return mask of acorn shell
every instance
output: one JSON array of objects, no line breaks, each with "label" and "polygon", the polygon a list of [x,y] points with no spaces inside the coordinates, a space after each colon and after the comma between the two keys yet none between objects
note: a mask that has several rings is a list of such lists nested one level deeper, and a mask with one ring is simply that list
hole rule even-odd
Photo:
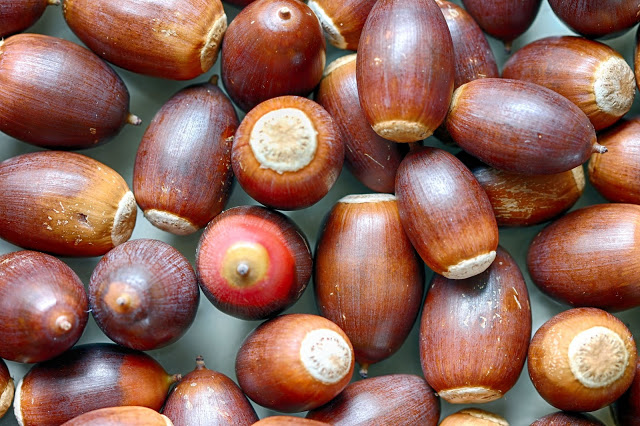
[{"label": "acorn shell", "polygon": [[588,38],[614,37],[619,35],[640,21],[640,3],[633,0],[574,0],[570,1],[558,0],[549,0],[549,5],[558,18],[564,22],[570,29]]},{"label": "acorn shell", "polygon": [[262,419],[253,424],[253,426],[318,426],[327,425],[330,423],[327,423],[309,419],[291,416],[270,416]]},{"label": "acorn shell", "polygon": [[190,234],[205,226],[214,217],[222,211],[231,193],[233,178],[231,166],[231,150],[234,134],[239,124],[237,115],[231,102],[214,83],[203,83],[182,89],[162,106],[147,129],[138,148],[133,173],[133,191],[137,202],[150,222],[156,227],[178,235]]},{"label": "acorn shell", "polygon": [[0,163],[0,198],[4,201],[0,205],[0,237],[23,248],[43,251],[65,256],[95,256],[102,255],[115,246],[128,240],[133,232],[137,211],[134,197],[123,178],[113,169],[87,156],[63,151],[44,151],[19,155]]},{"label": "acorn shell", "polygon": [[168,2],[161,0],[149,0],[142,2],[134,0],[123,0],[115,2],[105,1],[97,3],[90,0],[64,0],[63,7],[64,18],[75,35],[94,52],[106,60],[118,66],[136,73],[177,80],[188,80],[208,71],[216,61],[222,38],[227,28],[227,18],[220,0],[173,0]]},{"label": "acorn shell", "polygon": [[173,423],[165,416],[149,408],[137,406],[125,406],[121,407],[109,407],[91,411],[83,414],[75,418],[64,423],[62,426],[83,426],[87,425],[98,426],[136,426],[140,425],[151,426],[173,426]]},{"label": "acorn shell", "polygon": [[613,403],[610,407],[611,413],[617,426],[636,426],[640,425],[640,361],[638,361],[636,365],[636,370],[633,382],[624,394]]},{"label": "acorn shell", "polygon": [[0,256],[0,323],[12,325],[0,329],[0,357],[9,360],[26,363],[41,362],[59,355],[73,346],[81,337],[88,319],[88,300],[83,283],[71,268],[53,256],[33,251],[19,251]]},{"label": "acorn shell", "polygon": [[42,15],[48,5],[59,5],[61,0],[0,0],[0,37],[6,37],[10,35],[24,31],[33,25]]},{"label": "acorn shell", "polygon": [[0,41],[0,130],[8,135],[25,142],[42,147],[72,149],[91,147],[107,141],[118,133],[126,123],[140,124],[140,118],[129,114],[129,93],[123,81],[107,64],[87,49],[69,41],[46,35],[34,34],[18,34]]},{"label": "acorn shell", "polygon": [[588,414],[581,413],[557,412],[545,416],[533,422],[530,426],[604,426],[604,423],[593,416]]},{"label": "acorn shell", "polygon": [[440,426],[509,426],[509,423],[501,416],[485,410],[474,408],[465,408],[444,418],[440,424]]},{"label": "acorn shell", "polygon": [[0,419],[4,416],[9,409],[13,401],[15,386],[14,388],[14,383],[7,366],[5,362],[0,357]]},{"label": "acorn shell", "polygon": [[376,2],[376,0],[344,0],[339,2],[328,0],[309,0],[308,5],[314,12],[319,20],[327,38],[332,45],[340,49],[357,50],[362,30],[366,21],[368,15]]}]

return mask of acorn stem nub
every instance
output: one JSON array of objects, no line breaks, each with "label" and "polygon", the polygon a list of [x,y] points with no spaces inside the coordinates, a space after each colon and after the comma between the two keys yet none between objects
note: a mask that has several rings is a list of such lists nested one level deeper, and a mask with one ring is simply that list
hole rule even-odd
[{"label": "acorn stem nub", "polygon": [[598,153],[603,154],[607,152],[608,152],[608,150],[605,146],[598,144],[600,143],[595,143],[593,146],[593,153]]},{"label": "acorn stem nub", "polygon": [[281,19],[287,20],[290,19],[291,15],[291,12],[289,8],[287,7],[282,7],[279,11],[278,13]]},{"label": "acorn stem nub", "polygon": [[140,125],[142,121],[139,117],[131,113],[128,113],[126,121],[128,124],[136,126]]}]

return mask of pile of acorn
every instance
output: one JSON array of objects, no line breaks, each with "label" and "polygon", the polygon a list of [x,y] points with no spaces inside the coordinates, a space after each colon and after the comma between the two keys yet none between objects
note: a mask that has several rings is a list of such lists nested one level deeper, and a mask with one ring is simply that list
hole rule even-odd
[{"label": "pile of acorn", "polygon": [[[28,31],[54,0],[0,0],[0,131],[34,148],[0,162],[0,238],[18,247],[0,256],[0,357],[13,364],[34,364],[15,386],[5,362],[0,360],[0,418],[12,407],[19,425],[159,425],[250,424],[293,425],[437,425],[442,417],[441,404],[463,404],[439,424],[450,425],[521,425],[524,419],[472,405],[505,399],[524,371],[540,398],[560,411],[538,419],[536,425],[603,425],[591,412],[610,406],[616,426],[640,425],[640,368],[634,336],[617,313],[640,306],[640,119],[622,118],[632,109],[637,76],[619,52],[597,39],[622,35],[640,22],[640,3],[627,0],[548,0],[555,15],[580,36],[548,36],[517,49],[500,70],[485,33],[509,45],[529,28],[539,11],[541,0],[463,0],[464,6],[440,0],[230,0],[236,17],[229,22],[221,0],[62,0],[61,14],[82,44]],[[148,352],[177,345],[195,321],[201,293],[222,313],[246,321],[260,321],[234,351],[234,379],[207,367],[195,346],[196,369],[189,373],[172,375]],[[135,79],[192,80],[211,70],[219,55],[220,77],[179,89],[154,115],[130,159],[132,176],[125,176],[89,154],[141,119],[130,112],[129,90],[112,65]],[[343,195],[326,210],[315,241],[293,219],[320,210],[345,166],[364,193]],[[369,374],[369,367],[395,355],[417,326],[416,354],[422,374]],[[519,232],[517,227],[540,230],[533,239],[525,238],[526,270],[498,243],[504,232]],[[169,235],[197,242],[189,253],[155,237],[130,238],[142,219]],[[530,294],[536,291],[558,302],[557,314],[534,328]],[[312,278],[316,311],[282,314],[299,301]],[[77,344],[91,317],[111,343]],[[604,201],[568,212],[585,191],[587,162],[589,183]],[[89,279],[84,281],[67,263],[78,257],[95,257]],[[253,201],[231,207],[230,196],[241,190]],[[327,65],[326,38],[336,50],[347,49]],[[259,421],[252,402],[276,413]]]}]

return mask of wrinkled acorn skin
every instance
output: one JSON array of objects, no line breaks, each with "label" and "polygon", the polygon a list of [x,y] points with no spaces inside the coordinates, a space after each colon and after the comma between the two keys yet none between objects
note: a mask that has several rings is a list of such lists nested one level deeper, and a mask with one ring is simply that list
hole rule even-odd
[{"label": "wrinkled acorn skin", "polygon": [[[503,249],[499,247],[495,261],[485,272],[464,280],[451,280],[434,274],[423,308],[420,329],[420,359],[425,379],[442,398],[452,403],[484,403],[500,398],[514,386],[522,370],[526,358],[532,327],[531,310],[527,288],[523,276],[514,259]],[[465,359],[464,363],[456,362],[457,359]],[[452,354],[456,354],[456,358],[448,358]]]},{"label": "wrinkled acorn skin", "polygon": [[445,19],[434,0],[382,0],[377,2],[369,14],[361,35],[357,58],[357,85],[361,105],[369,123],[380,136],[398,142],[415,142],[429,137],[445,118],[453,89],[454,77],[454,58],[452,41]]},{"label": "wrinkled acorn skin", "polygon": [[162,407],[170,387],[180,377],[167,374],[160,364],[148,355],[142,352],[130,350],[117,345],[96,343],[76,346],[57,358],[35,365],[24,377],[18,386],[15,404],[16,417],[21,418],[23,425],[51,426],[59,425],[80,415],[96,409],[117,406],[143,406],[158,411]]},{"label": "wrinkled acorn skin", "polygon": [[253,426],[317,426],[328,425],[329,423],[322,422],[310,419],[303,418],[290,416],[270,416],[262,419],[253,424]]},{"label": "wrinkled acorn skin", "polygon": [[[478,273],[487,268],[498,245],[498,228],[489,199],[483,189],[470,171],[457,158],[445,151],[436,148],[424,147],[411,152],[405,157],[398,170],[396,181],[396,193],[401,221],[405,232],[427,266],[437,273],[454,278],[466,278]],[[480,255],[488,258],[480,267],[465,271],[456,270],[460,263],[470,259],[477,259]]]},{"label": "wrinkled acorn skin", "polygon": [[34,24],[42,15],[48,5],[55,5],[59,4],[59,0],[0,0],[0,37],[5,37],[25,30]]},{"label": "wrinkled acorn skin", "polygon": [[367,366],[387,358],[398,350],[411,330],[420,309],[424,287],[424,276],[422,263],[402,227],[395,196],[383,194],[368,194],[347,196],[339,200],[327,215],[319,236],[315,252],[314,285],[317,306],[320,313],[343,329],[353,345],[356,359],[366,373]]},{"label": "wrinkled acorn skin", "polygon": [[63,7],[64,18],[75,35],[93,51],[104,59],[118,66],[136,73],[175,80],[186,80],[194,78],[209,70],[217,58],[223,35],[227,27],[227,19],[220,0],[147,0],[143,2],[132,0],[94,3],[90,0],[64,0]]},{"label": "wrinkled acorn skin", "polygon": [[544,292],[555,300],[575,306],[590,306],[613,311],[629,309],[640,305],[640,206],[629,204],[601,204],[587,207],[574,211],[555,221],[540,232],[532,241],[527,256],[527,264],[532,281]]},{"label": "wrinkled acorn skin", "polygon": [[624,394],[613,403],[610,407],[612,415],[617,426],[636,426],[640,425],[640,360],[636,365],[636,370],[633,382]]},{"label": "wrinkled acorn skin", "polygon": [[245,7],[232,21],[224,37],[221,56],[221,74],[226,91],[237,106],[245,112],[267,99],[287,95],[307,96],[321,80],[326,58],[326,46],[323,32],[317,17],[305,3],[295,0],[258,0]]},{"label": "wrinkled acorn skin", "polygon": [[163,409],[163,414],[169,418],[175,426],[192,426],[212,424],[221,426],[225,425],[232,426],[250,426],[259,419],[247,398],[237,384],[224,374],[206,368],[202,357],[198,357],[196,361],[196,368],[182,378],[170,394]]},{"label": "wrinkled acorn skin", "polygon": [[444,418],[440,424],[440,426],[509,426],[509,423],[501,416],[485,410],[474,408],[466,408],[468,409],[463,409]]},{"label": "wrinkled acorn skin", "polygon": [[13,401],[15,387],[6,363],[0,357],[0,419],[4,416],[9,409]]},{"label": "wrinkled acorn skin", "polygon": [[88,298],[83,284],[74,271],[63,262],[52,256],[34,251],[19,251],[0,256],[0,323],[8,325],[0,329],[0,357],[9,360],[26,363],[32,363],[44,361],[59,355],[74,345],[81,336],[88,319]]},{"label": "wrinkled acorn skin", "polygon": [[504,42],[508,51],[511,40],[512,41],[526,31],[531,25],[536,17],[542,0],[493,0],[489,1],[483,0],[461,0],[466,10],[486,33]]},{"label": "wrinkled acorn skin", "polygon": [[329,42],[334,46],[340,49],[357,50],[359,41],[363,27],[370,12],[377,0],[346,0],[339,2],[328,0],[309,0],[308,5],[318,17]]},{"label": "wrinkled acorn skin", "polygon": [[[282,213],[259,206],[238,206],[221,213],[207,226],[200,239],[196,253],[196,267],[199,285],[206,297],[220,310],[230,315],[247,320],[265,319],[276,315],[292,305],[299,299],[307,286],[312,274],[312,256],[306,237],[294,222]],[[248,270],[243,276],[237,269],[244,263]],[[242,247],[250,247],[255,249],[249,252],[241,253]],[[239,257],[233,257],[235,253],[240,253]]]},{"label": "wrinkled acorn skin", "polygon": [[636,86],[633,71],[619,53],[603,43],[574,36],[559,36],[540,39],[528,44],[514,53],[504,65],[502,77],[527,81],[544,86],[562,95],[574,103],[586,114],[596,130],[601,130],[613,124],[629,111],[633,102]]},{"label": "wrinkled acorn skin", "polygon": [[604,197],[612,202],[640,204],[640,118],[631,118],[622,120],[610,129],[598,135],[599,143],[607,146],[608,151],[605,156],[593,154],[588,164],[589,180],[595,189]]},{"label": "wrinkled acorn skin", "polygon": [[152,224],[166,231],[181,235],[190,234],[203,227],[223,210],[231,193],[233,178],[231,166],[231,151],[234,134],[239,124],[238,118],[231,102],[215,84],[204,83],[183,89],[166,102],[155,116],[144,135],[137,152],[133,174],[133,191],[138,204]]},{"label": "wrinkled acorn skin", "polygon": [[467,152],[495,168],[525,174],[554,174],[569,170],[585,162],[594,151],[603,152],[598,144],[594,128],[585,114],[573,103],[558,93],[530,82],[507,79],[486,78],[474,80],[459,87],[454,94],[446,121],[447,130],[456,143]]},{"label": "wrinkled acorn skin", "polygon": [[199,289],[194,271],[189,262],[180,252],[168,244],[158,240],[146,239],[138,239],[126,242],[109,251],[98,263],[91,276],[88,288],[89,300],[93,316],[101,330],[111,339],[122,346],[145,351],[164,347],[178,340],[188,329],[194,321],[199,301]]},{"label": "wrinkled acorn skin", "polygon": [[345,164],[348,170],[361,182],[373,191],[388,193],[394,193],[396,171],[402,159],[408,150],[406,146],[382,138],[371,128],[361,108],[357,90],[355,54],[338,59],[328,66],[315,97],[316,102],[323,106],[332,117],[340,131],[345,145]]},{"label": "wrinkled acorn skin", "polygon": [[3,201],[0,205],[0,237],[18,246],[64,256],[95,256],[102,255],[115,246],[129,239],[135,226],[136,212],[135,200],[124,179],[113,169],[87,156],[63,151],[43,151],[15,156],[0,163],[0,197]]},{"label": "wrinkled acorn skin", "polygon": [[309,412],[307,418],[325,422],[337,426],[369,424],[392,424],[400,426],[421,425],[437,425],[440,414],[440,401],[426,381],[419,376],[407,374],[392,374],[367,379],[354,382],[347,386],[344,391],[330,402]]},{"label": "wrinkled acorn skin", "polygon": [[571,1],[555,0],[549,0],[549,4],[554,13],[572,30],[588,38],[615,37],[635,25],[640,19],[640,3],[632,0],[575,0]]},{"label": "wrinkled acorn skin", "polygon": [[172,422],[165,416],[149,408],[137,406],[125,406],[121,407],[109,407],[91,411],[66,422],[61,426],[83,426],[87,425],[100,426],[136,426],[144,424],[146,426],[173,426]]},{"label": "wrinkled acorn skin", "polygon": [[51,36],[35,34],[17,34],[0,43],[0,130],[8,135],[25,142],[42,147],[71,149],[88,148],[105,142],[117,134],[129,118],[129,93],[123,81],[106,63],[87,49],[71,42]]},{"label": "wrinkled acorn skin", "polygon": [[[533,422],[530,426],[605,426],[602,422],[593,416],[588,414],[564,412],[557,412],[545,416]],[[626,423],[627,425],[632,426],[632,423]]]}]

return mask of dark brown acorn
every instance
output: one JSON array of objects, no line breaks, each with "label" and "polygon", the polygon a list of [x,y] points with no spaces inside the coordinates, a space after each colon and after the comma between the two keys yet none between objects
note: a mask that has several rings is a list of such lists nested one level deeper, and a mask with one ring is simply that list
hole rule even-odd
[{"label": "dark brown acorn", "polygon": [[574,0],[570,1],[558,0],[549,0],[549,4],[554,13],[572,30],[588,38],[614,37],[634,26],[640,19],[640,3],[634,0]]},{"label": "dark brown acorn", "polygon": [[464,279],[484,271],[494,260],[498,243],[498,229],[490,202],[486,194],[471,172],[452,154],[436,148],[424,147],[410,152],[402,162],[398,170],[396,181],[396,193],[400,216],[405,232],[427,266],[437,273],[453,279]]},{"label": "dark brown acorn", "polygon": [[459,87],[454,94],[446,121],[447,130],[456,143],[467,152],[495,168],[525,174],[554,174],[569,170],[583,163],[595,152],[604,153],[607,149],[598,144],[594,128],[587,117],[575,104],[554,91],[530,82],[509,79],[488,78],[471,81]]},{"label": "dark brown acorn", "polygon": [[423,307],[420,332],[420,358],[424,377],[441,398],[451,403],[484,403],[503,397],[506,392],[514,386],[524,366],[532,328],[531,310],[527,288],[523,276],[514,259],[499,246],[495,260],[485,272],[465,280],[453,280],[437,275],[433,278]]},{"label": "dark brown acorn", "polygon": [[0,419],[4,416],[9,409],[13,401],[15,388],[14,383],[9,371],[5,362],[0,357]]},{"label": "dark brown acorn", "polygon": [[133,232],[137,211],[134,197],[123,178],[113,169],[87,156],[63,151],[42,151],[15,156],[0,163],[0,208],[0,237],[23,248],[43,251],[65,256],[95,256],[102,255],[112,248],[128,240]]},{"label": "dark brown acorn", "polygon": [[253,424],[253,426],[320,426],[327,425],[330,423],[327,423],[309,419],[291,416],[269,416],[271,417],[266,417]]},{"label": "dark brown acorn", "polygon": [[181,90],[168,100],[156,114],[144,135],[137,152],[133,173],[133,191],[137,202],[150,222],[156,227],[178,235],[190,234],[205,226],[214,217],[222,211],[230,195],[233,176],[231,165],[231,151],[234,134],[238,126],[238,118],[231,102],[216,84],[217,76],[211,82],[191,86]]},{"label": "dark brown acorn", "polygon": [[376,0],[344,0],[339,2],[328,0],[309,0],[308,5],[314,12],[318,18],[324,31],[330,43],[337,48],[342,49],[357,50],[362,30],[368,15],[376,2]]},{"label": "dark brown acorn", "polygon": [[305,3],[295,0],[258,0],[245,7],[232,21],[224,37],[221,56],[221,71],[223,83],[230,97],[242,110],[247,111],[267,99],[287,95],[307,96],[321,80],[326,58],[326,47],[323,32],[317,17]]},{"label": "dark brown acorn", "polygon": [[171,385],[181,379],[179,375],[171,376],[151,357],[143,352],[127,349],[117,345],[96,343],[76,346],[57,358],[35,365],[18,384],[14,403],[15,415],[21,425],[49,426],[59,425],[84,413],[101,408],[120,406],[143,406],[158,411],[162,406]]},{"label": "dark brown acorn", "polygon": [[175,426],[188,426],[209,424],[235,426],[248,426],[259,420],[256,413],[247,398],[237,384],[224,374],[206,368],[202,356],[197,356],[196,361],[196,368],[182,378],[170,394],[163,409],[163,414],[169,418]]},{"label": "dark brown acorn", "polygon": [[220,0],[187,0],[181,1],[147,0],[143,2],[134,0],[108,1],[95,3],[90,0],[64,0],[63,6],[64,18],[71,29],[81,41],[102,58],[118,66],[137,73],[176,80],[188,80],[208,71],[216,61],[222,38],[227,28],[227,18]]},{"label": "dark brown acorn", "polygon": [[314,282],[316,301],[320,314],[334,322],[347,334],[354,348],[356,362],[361,365],[360,374],[366,378],[368,366],[387,358],[398,350],[411,330],[420,309],[424,287],[424,276],[422,263],[403,229],[395,196],[387,194],[348,195],[339,200],[328,214],[319,235],[315,255]]},{"label": "dark brown acorn", "polygon": [[27,29],[40,19],[47,6],[52,5],[60,5],[60,0],[0,0],[0,37],[6,37],[13,34],[21,32]]},{"label": "dark brown acorn", "polygon": [[629,204],[599,204],[576,210],[555,221],[540,232],[533,240],[528,251],[527,264],[532,280],[541,290],[554,299],[575,306],[590,306],[608,310],[622,310],[640,306],[640,206]]},{"label": "dark brown acorn", "polygon": [[126,123],[137,125],[141,122],[139,118],[129,113],[129,93],[123,81],[107,64],[87,49],[69,41],[46,35],[34,34],[18,34],[0,42],[0,130],[8,135],[25,142],[42,147],[72,149],[91,147],[104,142],[115,136]]},{"label": "dark brown acorn", "polygon": [[137,426],[141,425],[148,426],[173,426],[173,423],[165,416],[149,408],[137,406],[124,406],[120,407],[108,407],[95,410],[85,413],[66,422],[61,426]]},{"label": "dark brown acorn", "polygon": [[177,250],[170,245],[159,240],[147,239],[138,239],[123,243],[108,252],[98,263],[91,276],[88,288],[88,293],[92,314],[101,330],[111,339],[122,346],[145,351],[166,346],[178,340],[188,329],[194,321],[199,301],[199,290],[195,274],[188,260]]},{"label": "dark brown acorn", "polygon": [[454,81],[454,57],[452,40],[444,17],[434,0],[380,0],[375,4],[368,17],[361,35],[357,58],[357,86],[362,109],[375,132],[384,138],[398,142],[414,142],[427,138],[444,120],[451,97]]},{"label": "dark brown acorn", "polygon": [[443,419],[439,426],[509,426],[509,423],[501,416],[485,410],[474,408],[466,408],[450,415]]},{"label": "dark brown acorn", "polygon": [[[591,415],[581,413],[557,412],[545,416],[533,422],[530,426],[606,426],[599,420]],[[630,423],[628,426],[632,426]]]},{"label": "dark brown acorn", "polygon": [[640,425],[640,361],[638,361],[636,365],[636,370],[633,382],[624,394],[613,403],[610,407],[616,426],[636,426]]},{"label": "dark brown acorn", "polygon": [[335,426],[342,426],[366,424],[382,424],[402,426],[419,425],[437,425],[440,414],[440,401],[426,381],[419,376],[407,374],[392,374],[361,380],[350,384],[335,398],[328,403],[309,412],[306,418],[322,421]]},{"label": "dark brown acorn", "polygon": [[8,325],[0,329],[0,357],[8,360],[26,363],[32,363],[44,361],[59,355],[73,346],[81,336],[87,323],[89,303],[83,283],[69,266],[52,256],[34,251],[19,251],[0,256],[0,323]]}]

